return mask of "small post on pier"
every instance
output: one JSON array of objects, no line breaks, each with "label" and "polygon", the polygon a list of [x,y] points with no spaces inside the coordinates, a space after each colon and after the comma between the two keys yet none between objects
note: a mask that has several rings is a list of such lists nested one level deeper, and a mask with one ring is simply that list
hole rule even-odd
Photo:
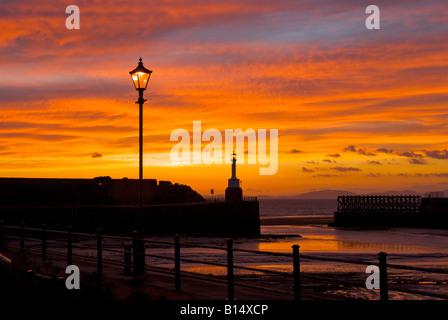
[{"label": "small post on pier", "polygon": [[127,244],[127,245],[124,246],[124,274],[127,275],[131,275],[132,261],[132,245]]},{"label": "small post on pier", "polygon": [[24,232],[25,223],[24,222],[20,222],[20,246],[21,252],[24,252],[25,245]]},{"label": "small post on pier", "polygon": [[133,276],[136,277],[138,276],[138,270],[137,266],[138,258],[138,246],[137,242],[138,237],[138,233],[137,231],[133,231],[132,233],[133,241]]},{"label": "small post on pier", "polygon": [[174,244],[175,244],[174,248],[175,264],[175,289],[176,291],[180,291],[182,290],[181,285],[181,275],[180,256],[180,239],[179,235],[175,235],[174,240]]},{"label": "small post on pier", "polygon": [[68,226],[67,229],[67,265],[72,265],[72,226]]},{"label": "small post on pier", "polygon": [[6,235],[5,228],[5,221],[1,220],[3,221],[0,221],[0,253],[4,253],[5,247],[5,239]]},{"label": "small post on pier", "polygon": [[377,255],[379,255],[379,261],[380,281],[380,300],[383,301],[388,301],[388,286],[387,265],[387,255],[385,252],[381,252]]},{"label": "small post on pier", "polygon": [[138,275],[145,274],[145,253],[144,244],[143,240],[139,238],[139,234],[136,230],[132,232],[133,238],[133,273],[134,277],[137,277]]},{"label": "small post on pier", "polygon": [[102,276],[103,270],[103,266],[102,247],[102,230],[101,228],[97,228],[97,270],[98,276]]},{"label": "small post on pier", "polygon": [[293,283],[294,290],[294,298],[297,302],[298,301],[302,299],[301,286],[300,265],[299,248],[301,247],[298,245],[294,245],[292,246],[293,252],[293,274],[294,284]]},{"label": "small post on pier", "polygon": [[47,260],[47,247],[46,230],[47,226],[46,224],[42,224],[42,234],[41,251],[42,265],[45,265]]},{"label": "small post on pier", "polygon": [[234,294],[234,282],[233,261],[233,240],[231,239],[227,239],[227,277],[228,291],[228,295],[227,300],[232,301],[235,299]]}]

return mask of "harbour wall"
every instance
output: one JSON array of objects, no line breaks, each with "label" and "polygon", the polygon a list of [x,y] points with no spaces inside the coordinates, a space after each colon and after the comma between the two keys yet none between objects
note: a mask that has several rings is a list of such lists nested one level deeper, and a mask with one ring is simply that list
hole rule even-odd
[{"label": "harbour wall", "polygon": [[[241,201],[237,202],[204,202],[177,204],[143,205],[143,218],[145,235],[166,235],[181,234],[219,236],[256,236],[260,234],[259,201]],[[138,229],[138,205],[88,205],[85,206],[0,206],[0,220],[9,225],[17,225],[21,222],[25,222],[27,227],[33,227],[40,228],[45,223],[48,229],[66,229],[68,225],[72,226],[74,232],[94,232],[98,227],[102,228],[104,233],[127,234]]]}]

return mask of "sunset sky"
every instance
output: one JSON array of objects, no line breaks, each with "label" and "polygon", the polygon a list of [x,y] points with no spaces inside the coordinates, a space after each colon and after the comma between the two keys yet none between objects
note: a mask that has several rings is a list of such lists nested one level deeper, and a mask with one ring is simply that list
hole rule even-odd
[{"label": "sunset sky", "polygon": [[[187,184],[202,194],[209,194],[211,188],[223,194],[232,170],[228,164],[172,164],[169,151],[177,143],[170,140],[171,131],[181,128],[193,132],[193,121],[202,121],[202,131],[213,128],[224,133],[224,129],[278,129],[278,172],[274,175],[259,175],[260,164],[243,164],[242,154],[237,171],[245,194],[289,195],[324,189],[334,189],[367,192],[410,189],[422,192],[448,189],[448,2],[444,0],[375,1],[285,0],[195,0],[145,1],[141,0],[79,1],[1,0],[0,6],[0,177],[87,178],[102,176],[138,178],[138,95],[133,86],[129,73],[142,57],[145,67],[153,71],[145,97],[148,101],[144,104],[144,177]],[[381,30],[369,30],[365,27],[366,7],[375,3],[381,10]],[[81,12],[79,30],[68,30],[65,26],[67,5],[76,4]]]}]

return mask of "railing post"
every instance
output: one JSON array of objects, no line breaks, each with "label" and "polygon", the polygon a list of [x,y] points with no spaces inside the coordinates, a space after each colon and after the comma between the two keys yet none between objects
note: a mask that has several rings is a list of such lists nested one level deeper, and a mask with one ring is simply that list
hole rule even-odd
[{"label": "railing post", "polygon": [[46,224],[42,224],[42,237],[41,248],[42,252],[41,253],[42,261],[42,265],[45,265],[47,260],[47,250],[46,233],[46,229],[47,225]]},{"label": "railing post", "polygon": [[133,267],[133,275],[135,278],[138,274],[137,266],[138,256],[137,241],[138,237],[138,233],[137,231],[133,231],[132,233],[133,243],[133,253],[132,251],[133,257],[132,261]]},{"label": "railing post", "polygon": [[387,255],[385,252],[381,252],[377,255],[379,255],[379,261],[380,281],[380,300],[383,301],[388,301],[388,286],[387,265]]},{"label": "railing post", "polygon": [[124,274],[127,275],[131,275],[132,261],[132,245],[125,245],[124,248]]},{"label": "railing post", "polygon": [[175,290],[178,291],[182,290],[181,285],[181,275],[180,256],[180,239],[179,235],[175,235],[174,240],[174,244],[175,244],[174,248],[175,264]]},{"label": "railing post", "polygon": [[5,223],[2,219],[2,221],[0,221],[0,253],[5,253],[5,239],[6,235],[5,228]]},{"label": "railing post", "polygon": [[294,291],[294,299],[297,300],[301,300],[302,298],[301,285],[300,262],[299,250],[300,246],[298,245],[294,245],[292,246],[293,252],[293,277],[294,285],[293,283]]},{"label": "railing post", "polygon": [[20,222],[20,246],[21,252],[23,252],[25,247],[24,230],[25,224],[24,222]]},{"label": "railing post", "polygon": [[233,254],[233,240],[231,239],[227,239],[227,277],[228,291],[228,295],[227,300],[232,301],[235,299],[234,294],[234,285]]},{"label": "railing post", "polygon": [[101,276],[103,272],[103,266],[102,247],[102,230],[101,228],[97,228],[97,270],[98,275]]},{"label": "railing post", "polygon": [[67,265],[72,265],[72,228],[73,227],[69,226],[67,228]]},{"label": "railing post", "polygon": [[137,230],[132,232],[133,238],[133,275],[135,276],[146,273],[145,272],[145,267],[144,244],[142,240],[143,239],[139,239]]}]

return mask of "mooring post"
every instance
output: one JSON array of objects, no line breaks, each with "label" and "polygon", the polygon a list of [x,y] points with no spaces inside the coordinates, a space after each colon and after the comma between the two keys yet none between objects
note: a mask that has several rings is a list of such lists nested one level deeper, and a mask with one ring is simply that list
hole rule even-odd
[{"label": "mooring post", "polygon": [[101,276],[103,272],[103,265],[102,246],[102,230],[101,228],[97,228],[97,270],[98,275]]},{"label": "mooring post", "polygon": [[5,230],[5,221],[1,220],[3,221],[0,221],[0,253],[5,253],[5,239],[6,235]]},{"label": "mooring post", "polygon": [[133,251],[132,249],[133,257],[132,262],[133,266],[132,271],[135,278],[138,274],[137,266],[138,258],[138,246],[137,241],[138,237],[138,233],[137,231],[133,231],[132,233],[133,243]]},{"label": "mooring post", "polygon": [[133,274],[135,277],[141,274],[145,273],[144,267],[145,268],[145,255],[144,243],[142,239],[139,239],[139,235],[137,231],[133,231],[132,233],[133,239]]},{"label": "mooring post", "polygon": [[42,265],[45,265],[47,260],[47,249],[46,232],[47,224],[42,224],[42,234],[41,249]]},{"label": "mooring post", "polygon": [[25,247],[24,230],[25,224],[24,222],[20,222],[20,246],[21,252],[23,252]]},{"label": "mooring post", "polygon": [[72,265],[72,226],[68,226],[67,229],[67,265]]},{"label": "mooring post", "polygon": [[140,263],[139,264],[140,270],[140,274],[144,274],[147,272],[145,271],[146,265],[146,253],[145,242],[143,238],[138,238],[139,250]]},{"label": "mooring post", "polygon": [[124,244],[124,251],[123,261],[124,267],[123,274],[126,275],[131,275],[132,273],[132,244]]},{"label": "mooring post", "polygon": [[128,245],[124,245],[124,274],[127,275],[131,275],[132,261],[132,245],[126,244]]},{"label": "mooring post", "polygon": [[301,247],[298,245],[294,245],[292,246],[293,252],[293,277],[294,285],[293,283],[294,291],[294,296],[295,300],[301,300],[302,297],[301,286],[300,263],[299,248]]},{"label": "mooring post", "polygon": [[235,299],[234,294],[234,285],[233,254],[233,240],[231,239],[227,239],[227,277],[228,291],[228,295],[227,300],[232,301]]},{"label": "mooring post", "polygon": [[380,300],[383,301],[388,301],[388,286],[387,265],[387,255],[385,252],[381,252],[377,255],[379,255],[379,261],[380,281]]},{"label": "mooring post", "polygon": [[179,235],[175,235],[174,240],[174,246],[175,266],[175,289],[176,291],[180,291],[182,290],[181,285],[181,274],[180,255],[180,239]]}]

